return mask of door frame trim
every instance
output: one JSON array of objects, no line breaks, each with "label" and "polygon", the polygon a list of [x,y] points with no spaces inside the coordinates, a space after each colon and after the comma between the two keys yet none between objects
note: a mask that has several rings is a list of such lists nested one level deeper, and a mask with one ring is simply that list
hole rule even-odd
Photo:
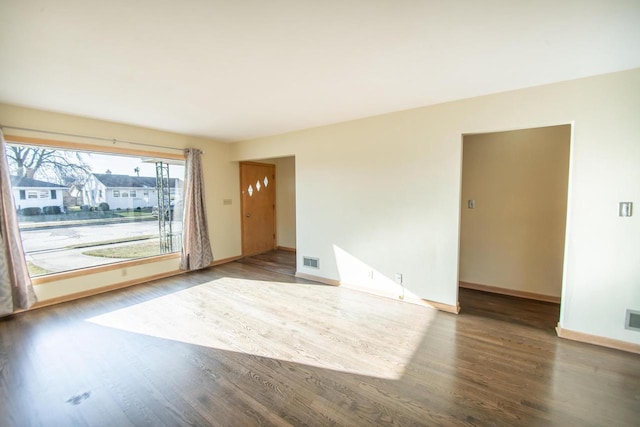
[{"label": "door frame trim", "polygon": [[459,307],[459,296],[460,282],[459,278],[461,241],[462,213],[462,176],[464,164],[463,154],[464,148],[464,137],[471,135],[523,130],[566,125],[570,126],[569,147],[569,159],[567,183],[566,211],[565,215],[564,238],[563,261],[561,288],[561,294],[559,302],[560,306],[560,310],[558,326],[564,323],[565,308],[567,287],[569,248],[570,235],[572,230],[572,206],[571,202],[573,194],[573,188],[574,182],[573,177],[575,153],[575,135],[576,123],[574,119],[569,121],[565,121],[541,123],[527,125],[516,127],[511,127],[460,133],[460,160],[458,198],[458,245],[456,279],[456,299]]}]

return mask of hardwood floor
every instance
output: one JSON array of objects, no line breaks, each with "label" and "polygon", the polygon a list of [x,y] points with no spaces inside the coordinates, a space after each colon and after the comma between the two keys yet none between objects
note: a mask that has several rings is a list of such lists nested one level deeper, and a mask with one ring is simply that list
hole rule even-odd
[{"label": "hardwood floor", "polygon": [[517,324],[547,331],[555,335],[555,330],[560,314],[560,308],[559,304],[490,293],[469,289],[459,288],[459,302],[465,315]]},{"label": "hardwood floor", "polygon": [[295,253],[281,250],[276,250],[249,257],[242,258],[238,262],[252,265],[262,269],[291,276],[295,276],[296,268],[296,260]]},{"label": "hardwood floor", "polygon": [[210,269],[0,319],[0,426],[103,426],[150,425],[156,426],[357,425],[486,425],[633,426],[640,420],[640,356],[561,339],[552,331],[557,318],[557,306],[461,289],[462,312],[458,316],[337,287],[319,285],[262,268],[251,262],[235,262]]}]

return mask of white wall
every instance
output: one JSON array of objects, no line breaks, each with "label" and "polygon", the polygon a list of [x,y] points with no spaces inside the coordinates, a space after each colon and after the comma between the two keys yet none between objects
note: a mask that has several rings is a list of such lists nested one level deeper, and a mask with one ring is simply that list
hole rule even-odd
[{"label": "white wall", "polygon": [[[574,123],[561,326],[566,329],[640,344],[640,333],[624,329],[625,308],[640,309],[640,214],[626,219],[617,217],[617,202],[640,200],[640,68],[629,71],[454,102],[234,144],[231,153],[234,160],[276,157],[295,155],[296,165],[298,267],[303,254],[321,258],[320,270],[298,270],[332,279],[340,279],[336,254],[342,250],[389,278],[396,272],[404,273],[405,286],[420,297],[451,305],[457,304],[457,281],[461,175],[462,135]],[[362,273],[359,279],[366,284],[367,277]]]},{"label": "white wall", "polygon": [[[210,140],[115,123],[0,104],[0,123],[7,126],[41,129],[51,131],[92,136],[113,139],[133,141],[171,148],[197,148],[206,152],[203,156],[206,206],[210,233],[215,259],[223,259],[237,256],[241,253],[239,196],[239,174],[237,162],[229,161],[229,145]],[[41,301],[65,296],[70,294],[114,285],[119,283],[139,280],[155,275],[178,270],[179,259],[146,264],[127,268],[41,284],[35,287],[36,293]],[[102,146],[112,146],[111,143],[92,140],[58,136],[29,132],[23,132],[5,129],[6,140],[11,140],[10,135],[16,135],[89,144],[98,149]],[[131,146],[120,142],[118,147],[141,150],[141,146]],[[232,199],[232,205],[223,205],[223,199]],[[166,150],[167,153],[176,154],[174,150]],[[152,151],[164,151],[154,147]]]},{"label": "white wall", "polygon": [[[464,136],[463,157],[459,280],[463,282],[484,285],[555,298],[561,297],[562,284],[571,125],[564,125],[514,131],[468,135]],[[473,209],[467,208],[470,198],[476,203]]]}]

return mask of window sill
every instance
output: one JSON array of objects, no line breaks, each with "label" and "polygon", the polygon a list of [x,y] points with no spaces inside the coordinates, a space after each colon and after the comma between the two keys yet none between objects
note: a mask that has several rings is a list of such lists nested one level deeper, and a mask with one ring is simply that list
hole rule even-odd
[{"label": "window sill", "polygon": [[72,271],[49,274],[32,278],[32,285],[40,285],[72,278],[84,276],[108,271],[119,270],[125,268],[133,267],[146,264],[159,262],[172,259],[176,259],[180,257],[180,253],[170,253],[151,257],[113,263],[105,265],[90,267]]}]

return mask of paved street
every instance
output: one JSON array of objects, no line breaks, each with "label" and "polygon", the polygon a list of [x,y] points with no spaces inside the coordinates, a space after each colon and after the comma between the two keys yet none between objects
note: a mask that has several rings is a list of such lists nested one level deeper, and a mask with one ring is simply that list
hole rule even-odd
[{"label": "paved street", "polygon": [[89,243],[94,243],[125,238],[130,238],[147,235],[158,235],[158,223],[155,221],[143,221],[137,222],[110,224],[79,226],[63,227],[29,230],[22,230],[21,233],[25,252],[29,253],[46,250],[64,249],[74,245]]},{"label": "paved street", "polygon": [[[98,257],[82,255],[89,247],[75,249],[71,246],[90,243],[95,243],[153,235],[158,237],[158,224],[155,220],[125,223],[63,227],[23,230],[21,232],[25,252],[28,261],[50,272],[59,272],[122,261],[121,259]],[[182,228],[182,222],[172,222],[172,233],[179,233]],[[127,243],[120,243],[98,246],[102,248],[141,243],[135,241]]]}]

